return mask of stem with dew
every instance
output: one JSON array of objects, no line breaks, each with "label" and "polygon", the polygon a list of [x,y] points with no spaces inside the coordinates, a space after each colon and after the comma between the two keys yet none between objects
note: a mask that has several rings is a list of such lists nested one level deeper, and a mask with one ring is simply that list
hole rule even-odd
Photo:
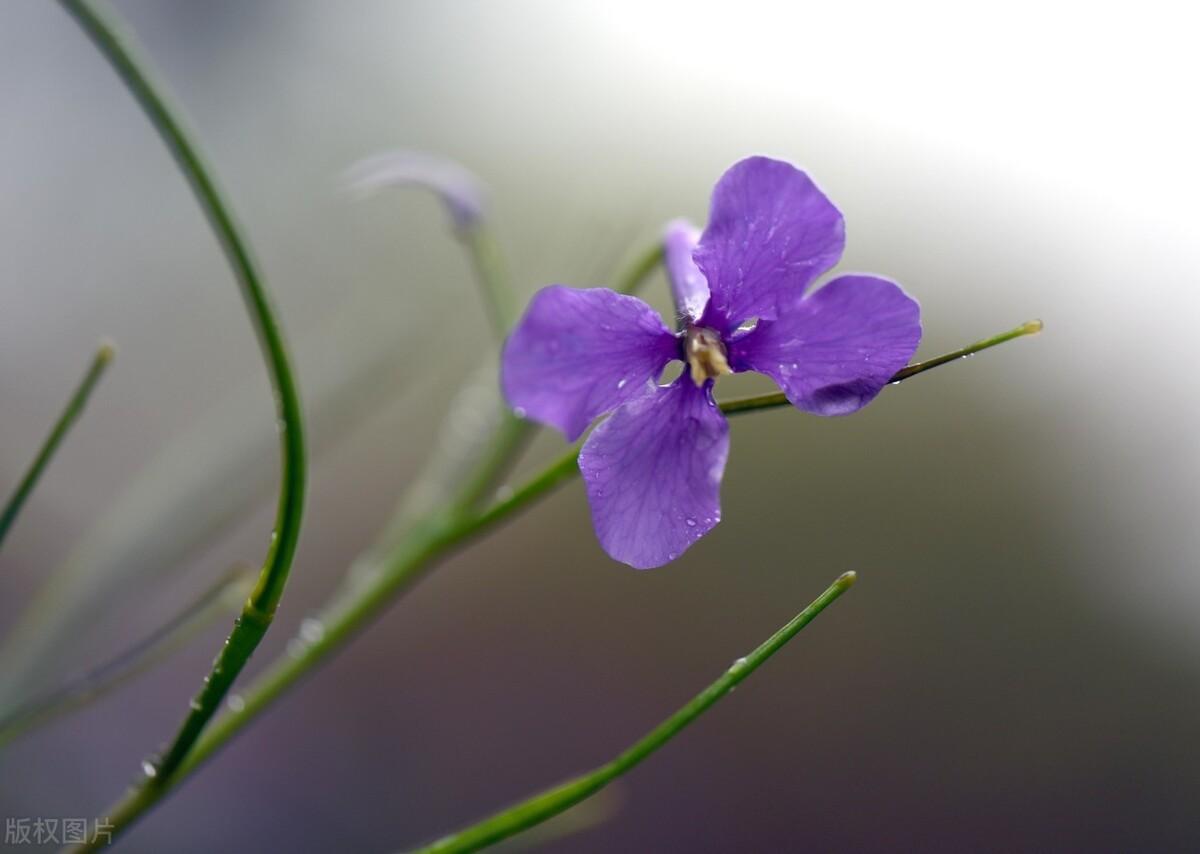
[{"label": "stem with dew", "polygon": [[748,655],[736,660],[728,670],[686,704],[617,757],[592,771],[535,795],[471,826],[443,838],[420,850],[421,854],[458,854],[478,850],[543,822],[591,796],[640,763],[668,742],[730,692],[796,635],[830,604],[853,585],[857,574],[849,572],[841,576],[806,608]]},{"label": "stem with dew", "polygon": [[139,792],[161,792],[183,762],[270,625],[287,581],[297,546],[302,517],[307,471],[303,416],[295,378],[279,323],[245,238],[180,115],[148,73],[148,66],[114,21],[86,0],[59,0],[108,61],[144,111],[188,181],[221,246],[239,284],[269,372],[274,391],[281,457],[279,500],[274,530],[258,581],[176,735],[158,762],[144,765],[149,775],[134,788]]},{"label": "stem with dew", "polygon": [[[175,776],[172,787],[197,769],[286,691],[346,643],[438,563],[538,501],[578,474],[579,443],[527,481],[482,511],[471,513],[461,494],[448,510],[431,516],[390,552],[370,557],[359,584],[335,601],[318,619],[322,629],[318,637],[297,637],[297,643],[249,685],[237,710],[222,716],[204,733]],[[116,827],[131,822],[151,807],[164,790],[140,789],[134,791],[111,810],[111,821]],[[719,404],[728,415],[777,407],[772,395]],[[904,369],[895,376],[903,379],[945,362],[944,356]],[[506,439],[497,435],[495,448]],[[644,277],[652,267],[640,271]]]}]

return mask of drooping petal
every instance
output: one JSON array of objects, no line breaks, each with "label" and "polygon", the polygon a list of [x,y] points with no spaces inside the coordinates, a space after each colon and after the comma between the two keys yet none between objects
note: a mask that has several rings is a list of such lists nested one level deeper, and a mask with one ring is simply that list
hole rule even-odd
[{"label": "drooping petal", "polygon": [[606,289],[576,289],[554,284],[539,291],[532,299],[524,315],[505,343],[500,376],[505,397],[513,408],[530,419],[558,428],[571,441],[579,437],[594,419],[641,393],[671,359],[679,358],[680,343],[664,325],[657,313],[641,300]]},{"label": "drooping petal", "polygon": [[787,163],[763,157],[752,157],[736,163],[721,177],[714,190],[709,221],[693,258],[706,278],[712,296],[703,323],[726,333],[750,318],[775,319],[779,306],[799,297],[811,282],[837,264],[844,246],[843,217],[806,174]]},{"label": "drooping petal", "polygon": [[781,311],[776,321],[762,321],[750,332],[731,341],[728,358],[735,370],[752,370],[772,376],[796,408],[820,415],[849,415],[869,403],[914,354],[921,337],[919,305],[894,282],[872,275],[842,275]]},{"label": "drooping petal", "polygon": [[709,300],[709,291],[706,279],[693,260],[693,253],[698,243],[701,232],[683,218],[669,222],[664,233],[664,260],[677,312],[693,321],[699,321]]},{"label": "drooping petal", "polygon": [[419,186],[436,193],[448,209],[457,230],[469,230],[483,219],[486,205],[486,195],[480,180],[462,165],[447,158],[419,151],[397,150],[368,158],[355,164],[345,175],[351,191],[366,196],[392,186]]},{"label": "drooping petal", "polygon": [[711,382],[697,388],[685,374],[669,386],[652,388],[618,410],[594,430],[581,451],[579,464],[585,483],[596,533],[604,550],[612,557],[640,570],[660,566],[675,559],[720,521],[719,489],[729,449],[728,423],[711,398]]}]

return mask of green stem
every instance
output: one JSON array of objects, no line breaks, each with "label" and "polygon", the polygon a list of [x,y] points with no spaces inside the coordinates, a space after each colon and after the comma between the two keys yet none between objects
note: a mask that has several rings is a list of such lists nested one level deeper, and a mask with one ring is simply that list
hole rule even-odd
[{"label": "green stem", "polygon": [[[472,512],[493,489],[498,478],[511,464],[514,456],[535,432],[536,426],[507,414],[478,468],[441,516],[429,519],[387,555],[363,555],[365,563],[357,574],[364,580],[316,621],[323,627],[318,638],[298,636],[287,655],[280,659],[246,690],[240,710],[217,721],[203,736],[179,774],[186,776],[235,735],[290,686],[353,635],[403,591],[416,582],[439,559],[444,558],[577,474],[578,445],[513,493],[481,512]],[[637,293],[662,260],[661,244],[656,244],[636,258],[624,274],[618,277],[617,290],[624,293]]]},{"label": "green stem", "polygon": [[468,514],[477,509],[492,493],[522,450],[537,432],[538,428],[534,423],[519,419],[506,410],[496,431],[492,442],[478,468],[468,480],[453,509],[461,513]]},{"label": "green stem", "polygon": [[[416,526],[407,538],[386,553],[376,554],[370,549],[358,559],[356,576],[361,579],[348,594],[339,597],[321,617],[289,644],[289,652],[265,670],[242,695],[238,709],[218,719],[204,732],[169,780],[135,787],[106,813],[107,826],[113,828],[114,837],[142,816],[253,720],[286,690],[344,644],[401,593],[432,568],[435,561],[446,556],[574,474],[576,450],[527,485],[485,513],[471,515],[468,510],[488,495],[519,449],[536,428],[507,414],[478,468],[446,510]],[[662,256],[661,246],[657,245],[637,258],[627,272],[618,278],[618,291],[635,293],[655,270]],[[313,624],[321,627],[319,632],[310,631]]]},{"label": "green stem", "polygon": [[503,254],[490,229],[481,221],[461,230],[459,235],[470,256],[489,319],[498,339],[503,339],[516,320],[516,303]]},{"label": "green stem", "polygon": [[89,367],[26,473],[5,505],[0,518],[0,546],[48,464],[72,426],[80,416],[92,392],[115,355],[115,349],[111,343],[101,342]]},{"label": "green stem", "polygon": [[[920,362],[914,363],[898,371],[888,383],[894,385],[933,368],[958,360],[1018,338],[1039,333],[1044,328],[1041,320],[1032,320],[1010,330],[976,342],[954,351]],[[720,404],[722,411],[727,415],[739,414],[744,412],[788,406],[790,402],[782,392],[776,392],[726,401]]]},{"label": "green stem", "polygon": [[54,691],[21,706],[0,721],[0,748],[31,731],[87,706],[112,692],[171,656],[221,617],[237,612],[250,589],[252,567],[243,565],[232,569],[197,599],[165,622],[152,633],[113,659]]},{"label": "green stem", "polygon": [[1041,320],[1035,319],[1024,323],[1010,330],[978,341],[959,349],[937,357],[910,365],[898,372],[890,381],[894,384],[935,367],[970,356],[1021,337],[1040,333],[1044,328]]},{"label": "green stem", "polygon": [[[359,575],[363,580],[317,620],[321,632],[301,634],[289,646],[289,652],[270,666],[244,691],[238,710],[219,718],[203,735],[176,774],[172,786],[186,778],[304,676],[342,646],[393,601],[432,569],[433,565],[536,502],[578,474],[577,460],[580,444],[576,445],[516,490],[473,516],[452,509],[416,528],[408,538],[388,554],[368,555]],[[134,790],[110,811],[110,823],[119,828],[130,823],[155,804],[157,791],[144,788]],[[756,407],[739,402],[736,412],[750,411]],[[756,403],[757,408],[772,408],[774,401]],[[498,435],[496,447],[508,440]],[[461,497],[453,506],[463,508]],[[494,461],[500,457],[495,453],[487,458]]]},{"label": "green stem", "polygon": [[295,553],[301,524],[306,476],[306,455],[301,404],[282,333],[247,242],[177,111],[170,105],[161,88],[151,80],[130,39],[118,34],[118,25],[84,0],[59,0],[94,43],[136,98],[186,177],[221,246],[241,288],[274,388],[281,448],[280,494],[275,526],[259,579],[175,738],[156,766],[145,766],[152,772],[137,790],[160,793],[188,753],[270,625],[284,589]]},{"label": "green stem", "polygon": [[577,462],[582,443],[576,443],[572,448],[560,456],[551,464],[503,499],[497,501],[486,510],[478,514],[471,522],[471,535],[492,527],[518,510],[532,503],[580,473]]},{"label": "green stem", "polygon": [[618,293],[629,294],[634,294],[639,291],[662,261],[664,251],[661,241],[652,244],[641,254],[636,256],[625,275],[620,279],[615,289]]},{"label": "green stem", "polygon": [[664,745],[732,690],[780,649],[853,584],[857,576],[850,571],[839,578],[810,605],[747,656],[737,659],[725,673],[644,737],[614,759],[592,771],[536,795],[465,829],[443,838],[420,850],[426,854],[449,852],[459,853],[475,851],[543,822],[591,796],[640,763]]}]

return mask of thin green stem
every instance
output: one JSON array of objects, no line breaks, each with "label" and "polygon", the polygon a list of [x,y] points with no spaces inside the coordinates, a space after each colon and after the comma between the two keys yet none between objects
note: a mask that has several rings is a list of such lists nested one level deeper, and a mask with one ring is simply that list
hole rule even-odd
[{"label": "thin green stem", "polygon": [[890,381],[895,384],[928,370],[972,355],[1018,338],[1039,333],[1043,330],[1043,321],[1035,319],[1024,323],[1010,330],[976,342],[946,354],[908,366],[900,371]]},{"label": "thin green stem", "polygon": [[635,258],[624,275],[620,277],[614,290],[624,294],[635,294],[641,289],[662,261],[664,252],[661,240],[652,244]]},{"label": "thin green stem", "polygon": [[[277,660],[240,695],[238,709],[216,720],[203,734],[169,780],[163,780],[155,786],[138,785],[108,811],[106,818],[115,836],[140,818],[293,685],[362,629],[402,592],[432,568],[436,560],[444,558],[576,473],[575,451],[483,514],[472,514],[466,511],[487,496],[512,462],[513,457],[536,428],[507,414],[477,470],[446,509],[415,526],[407,537],[387,553],[376,555],[370,549],[358,559],[364,563],[357,575],[361,578],[349,594],[339,597],[315,623],[322,629],[299,634],[289,645],[288,653]],[[663,254],[657,245],[637,258],[626,273],[618,278],[618,289],[626,293],[636,292],[655,270]]]},{"label": "thin green stem", "polygon": [[458,853],[475,851],[543,822],[591,796],[640,763],[664,745],[731,691],[780,649],[853,584],[856,578],[855,573],[850,572],[841,576],[811,604],[747,656],[737,659],[727,671],[685,705],[617,757],[592,771],[536,795],[465,829],[443,838],[420,850],[426,854]]},{"label": "thin green stem", "polygon": [[492,527],[518,510],[533,503],[541,497],[576,476],[579,472],[577,462],[582,443],[577,443],[548,466],[510,494],[498,500],[487,509],[471,520],[470,533],[473,536],[482,531]]},{"label": "thin green stem", "polygon": [[500,424],[496,429],[493,440],[479,466],[465,484],[452,509],[462,514],[470,514],[491,496],[497,485],[506,474],[520,453],[537,432],[538,428],[536,424],[518,418],[505,410]]},{"label": "thin green stem", "polygon": [[101,341],[90,365],[21,481],[6,503],[0,518],[0,547],[21,510],[62,441],[83,411],[92,392],[115,355],[115,349],[111,343]]},{"label": "thin green stem", "polygon": [[[976,342],[954,351],[920,362],[914,363],[898,371],[888,383],[894,385],[930,369],[958,360],[1018,338],[1039,333],[1044,328],[1041,320],[1032,320],[1010,330]],[[720,402],[720,406],[725,415],[734,415],[746,412],[787,406],[791,403],[781,391]]]},{"label": "thin green stem", "polygon": [[100,50],[137,100],[186,177],[227,258],[241,288],[274,387],[281,451],[280,494],[274,531],[258,581],[175,738],[158,763],[147,767],[154,772],[137,788],[157,799],[199,736],[270,625],[284,589],[295,553],[301,524],[306,477],[306,457],[302,409],[283,334],[244,235],[178,113],[146,70],[149,65],[139,57],[130,39],[119,34],[117,24],[85,0],[59,0]]},{"label": "thin green stem", "polygon": [[[245,693],[240,711],[218,720],[202,738],[180,772],[184,777],[209,757],[303,675],[352,636],[356,631],[431,568],[433,562],[456,551],[577,474],[578,445],[513,493],[493,503],[485,512],[471,512],[491,491],[518,452],[538,428],[534,425],[507,415],[478,468],[443,514],[428,519],[391,553],[372,558],[359,574],[364,579],[349,596],[335,603],[317,621],[323,627],[318,638],[297,636],[287,655],[267,670]],[[625,293],[637,293],[662,260],[661,246],[656,244],[638,257],[618,279],[617,290]]]},{"label": "thin green stem", "polygon": [[[171,786],[180,782],[210,758],[281,695],[343,645],[435,565],[506,520],[528,508],[577,475],[578,444],[518,488],[475,515],[451,510],[428,520],[388,554],[367,557],[357,585],[316,620],[321,631],[302,633],[289,644],[289,652],[267,668],[241,695],[238,710],[225,715],[207,729],[176,774]],[[118,828],[133,821],[155,804],[143,789],[136,789],[110,812],[110,822]],[[737,412],[751,411],[753,407],[741,405]],[[498,435],[495,447],[508,440]],[[486,458],[495,462],[498,453]],[[453,506],[462,508],[461,498]],[[771,402],[757,408],[771,408]]]},{"label": "thin green stem", "polygon": [[24,704],[0,720],[0,749],[31,731],[88,706],[170,657],[220,618],[238,612],[252,585],[252,566],[242,565],[232,569],[194,601],[172,616],[150,634],[116,657],[48,694]]},{"label": "thin green stem", "polygon": [[503,339],[516,320],[517,306],[503,253],[490,229],[482,221],[460,230],[459,235],[470,257],[489,320],[498,339]]}]

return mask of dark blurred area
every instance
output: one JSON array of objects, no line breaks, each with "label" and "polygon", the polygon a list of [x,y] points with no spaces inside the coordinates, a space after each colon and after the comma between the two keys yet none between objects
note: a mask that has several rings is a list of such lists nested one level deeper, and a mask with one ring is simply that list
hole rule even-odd
[{"label": "dark blurred area", "polygon": [[[740,689],[618,784],[600,803],[509,847],[561,851],[1182,851],[1199,849],[1200,579],[1196,522],[1200,410],[1190,366],[1198,299],[1196,119],[1189,100],[1198,62],[1170,6],[1135,21],[1070,4],[1010,7],[993,19],[951,5],[712,9],[690,4],[133,2],[115,4],[188,114],[255,245],[287,330],[317,447],[300,554],[278,619],[248,671],[267,665],[382,526],[439,439],[453,394],[494,348],[468,265],[435,198],[414,190],[355,201],[342,177],[359,158],[397,147],[436,152],[462,161],[489,185],[491,216],[524,300],[543,284],[602,285],[674,215],[703,222],[711,185],[731,162],[761,152],[806,167],[847,217],[848,248],[841,268],[889,274],[922,302],[927,357],[1040,316],[1047,332],[910,380],[851,418],[818,419],[786,409],[734,420],[720,526],[673,565],[644,573],[610,562],[596,543],[578,482],[451,559],[242,735],[123,840],[129,852],[388,851],[414,846],[614,756],[796,613],[842,571],[857,570],[860,583]],[[47,579],[86,542],[109,557],[104,569],[82,561],[76,594],[126,580],[29,666],[28,684],[53,685],[121,651],[240,560],[260,560],[271,525],[276,457],[269,386],[234,282],[185,184],[137,107],[90,44],[55,4],[18,0],[0,10],[0,491],[17,482],[101,335],[117,340],[121,352],[0,554],[0,637],[15,629]],[[0,751],[0,817],[100,817],[180,720],[228,626],[219,623],[170,661],[115,694]],[[120,526],[133,543],[82,539],[137,482],[149,483]],[[541,435],[513,481],[561,452],[561,438]],[[201,508],[172,486],[216,472]],[[197,543],[168,567],[150,559],[181,537]],[[717,389],[729,398],[762,387],[736,376]],[[666,284],[654,281],[648,298],[668,311]]]}]

